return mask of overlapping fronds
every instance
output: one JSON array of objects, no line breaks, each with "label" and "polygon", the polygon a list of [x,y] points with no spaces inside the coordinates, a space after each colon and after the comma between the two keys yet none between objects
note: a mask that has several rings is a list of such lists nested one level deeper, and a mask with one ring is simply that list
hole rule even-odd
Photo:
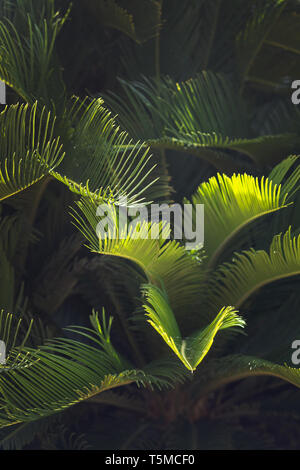
[{"label": "overlapping fronds", "polygon": [[[192,79],[179,83],[170,78],[164,78],[159,81],[144,78],[142,82],[128,82],[120,79],[127,101],[123,101],[120,97],[113,94],[106,95],[106,101],[119,115],[121,120],[129,126],[135,128],[135,132],[142,132],[143,139],[152,139],[164,137],[166,130],[168,138],[189,135],[193,132],[201,132],[205,133],[214,132],[225,136],[236,137],[246,133],[246,122],[240,118],[244,109],[244,104],[236,95],[234,88],[230,82],[222,75],[209,72],[203,72]],[[157,121],[148,127],[149,111]]]},{"label": "overlapping fronds", "polygon": [[252,16],[245,28],[238,36],[236,41],[237,49],[238,62],[243,83],[251,73],[251,68],[257,56],[276,23],[287,3],[286,0],[269,0],[262,2],[257,2],[253,7]]},{"label": "overlapping fronds", "polygon": [[55,119],[44,107],[39,115],[37,111],[37,102],[31,107],[24,105],[13,105],[5,108],[0,115],[0,201],[27,188],[41,179],[57,166],[62,160],[64,155],[60,139],[54,137],[54,131]]},{"label": "overlapping fronds", "polygon": [[[145,79],[141,82],[127,82],[121,79],[121,84],[124,92],[125,100],[111,93],[106,98],[108,104],[119,116],[120,121],[127,130],[141,136],[152,148],[175,150],[195,155],[210,163],[222,171],[239,169],[238,155],[242,155],[245,159],[240,163],[244,164],[247,158],[260,168],[279,162],[284,157],[293,152],[297,136],[293,134],[266,135],[257,137],[249,134],[250,119],[246,111],[246,106],[241,97],[237,95],[235,86],[225,75],[208,72],[203,72],[192,79],[179,83],[169,78],[162,79],[158,82],[154,80]],[[232,155],[228,154],[228,150],[232,150]]]},{"label": "overlapping fronds", "polygon": [[134,382],[143,385],[147,384],[161,386],[169,385],[169,379],[164,377],[162,368],[158,377],[151,375],[151,366],[148,364],[148,372],[141,370],[136,370],[115,350],[110,341],[111,318],[107,324],[104,316],[100,322],[97,312],[91,318],[94,329],[70,327],[70,330],[88,338],[92,341],[92,346],[75,340],[60,338],[54,338],[38,349],[25,348],[14,348],[10,350],[10,355],[18,358],[23,367],[16,367],[0,366],[0,427],[31,421],[53,414],[108,389]]},{"label": "overlapping fronds", "polygon": [[17,25],[8,18],[4,18],[0,23],[0,78],[11,87],[27,102],[33,104],[37,98],[40,103],[46,105],[50,108],[54,102],[60,107],[59,100],[63,100],[64,94],[64,86],[61,80],[61,71],[55,63],[54,48],[56,38],[69,13],[69,10],[65,16],[61,16],[54,11],[53,2],[40,5],[40,11],[35,10],[36,6],[31,2],[24,3],[18,2],[18,21]]},{"label": "overlapping fronds", "polygon": [[231,177],[219,174],[215,177],[210,178],[208,182],[202,183],[192,198],[193,205],[204,204],[205,210],[205,225],[204,229],[205,237],[204,247],[212,266],[217,261],[218,257],[230,239],[234,237],[239,230],[248,224],[260,217],[278,210],[286,206],[286,194],[283,193],[280,185],[275,184],[270,180],[263,177],[258,178],[245,174],[235,174]]},{"label": "overlapping fronds", "polygon": [[0,339],[5,342],[7,352],[17,347],[21,350],[26,343],[31,330],[32,322],[30,322],[29,326],[25,332],[23,328],[21,328],[22,323],[22,319],[11,314],[4,312],[2,309],[0,312]]},{"label": "overlapping fronds", "polygon": [[75,225],[83,234],[89,243],[88,248],[95,253],[116,256],[130,260],[138,265],[143,271],[147,280],[158,285],[163,282],[172,306],[176,312],[184,312],[188,305],[196,305],[200,302],[201,282],[203,278],[202,266],[190,256],[186,249],[175,240],[168,240],[170,229],[169,224],[141,221],[139,229],[136,224],[123,227],[120,222],[120,212],[113,205],[109,205],[104,209],[110,214],[110,219],[105,222],[100,218],[101,214],[97,215],[97,203],[92,199],[82,198],[77,204],[78,209],[73,209],[72,213]]},{"label": "overlapping fronds", "polygon": [[[259,168],[268,167],[271,163],[275,164],[279,162],[286,156],[294,151],[298,137],[294,134],[289,133],[276,135],[267,135],[249,139],[224,137],[220,134],[212,133],[193,132],[190,134],[186,134],[181,137],[166,137],[159,139],[146,141],[153,149],[158,149],[173,150],[190,154],[200,158],[212,165],[220,171],[229,172],[240,170],[247,165],[245,157]],[[233,155],[227,154],[228,149],[232,151]],[[241,155],[244,157],[239,160],[236,155]]]},{"label": "overlapping fronds", "polygon": [[2,310],[0,312],[0,340],[4,342],[4,357],[1,358],[0,369],[0,375],[9,371],[26,369],[32,365],[34,360],[32,355],[28,352],[24,353],[24,348],[29,338],[33,323],[32,319],[25,327],[23,320],[19,316],[13,315]]},{"label": "overlapping fronds", "polygon": [[291,155],[273,168],[268,177],[268,179],[273,181],[273,183],[282,185],[282,193],[286,193],[286,201],[290,201],[295,195],[299,189],[300,173],[300,167],[298,164],[293,172],[293,167],[299,160],[299,156]]},{"label": "overlapping fronds", "polygon": [[209,304],[215,309],[221,305],[225,305],[229,301],[238,308],[251,296],[268,284],[282,279],[300,275],[300,236],[296,237],[292,237],[291,232],[291,228],[283,235],[276,235],[273,239],[270,248],[269,253],[263,250],[256,251],[252,249],[239,253],[234,253],[234,261],[231,263],[225,263],[219,267],[213,276],[209,293]]},{"label": "overlapping fronds", "polygon": [[131,0],[126,2],[126,10],[123,4],[125,2],[113,0],[86,0],[86,6],[93,14],[104,26],[113,28],[118,30],[125,34],[138,43],[141,43],[157,35],[161,26],[161,6],[159,2],[154,0]]},{"label": "overlapping fronds", "polygon": [[265,43],[274,47],[295,53],[300,55],[300,47],[299,24],[300,18],[298,14],[294,11],[285,11],[280,17],[274,25],[270,31],[265,41]]},{"label": "overlapping fronds", "polygon": [[[68,115],[73,127],[73,133],[69,149],[69,158],[65,159],[63,166],[59,172],[52,172],[53,176],[68,186],[71,191],[86,196],[91,196],[98,200],[115,201],[123,197],[127,198],[128,203],[138,202],[144,199],[144,195],[149,187],[154,191],[153,185],[157,179],[152,178],[152,173],[155,166],[149,154],[149,148],[138,142],[133,144],[126,132],[121,132],[111,115],[104,107],[102,98],[90,100],[86,99],[82,101],[74,97],[68,110]],[[159,185],[159,191],[163,190]]]},{"label": "overlapping fronds", "polygon": [[288,13],[286,9],[274,23],[270,33],[266,36],[263,47],[259,49],[246,78],[246,83],[250,86],[260,90],[278,93],[284,95],[289,93],[292,81],[292,77],[298,78],[300,69],[299,64],[299,9],[298,13],[291,8]]},{"label": "overlapping fronds", "polygon": [[180,331],[173,312],[170,306],[166,292],[153,285],[144,285],[144,291],[147,303],[144,306],[147,313],[148,321],[189,370],[194,371],[206,355],[211,347],[215,336],[220,330],[233,327],[244,327],[245,323],[241,317],[237,315],[237,311],[232,307],[222,308],[212,323],[201,330],[193,333],[190,337],[182,338]]}]

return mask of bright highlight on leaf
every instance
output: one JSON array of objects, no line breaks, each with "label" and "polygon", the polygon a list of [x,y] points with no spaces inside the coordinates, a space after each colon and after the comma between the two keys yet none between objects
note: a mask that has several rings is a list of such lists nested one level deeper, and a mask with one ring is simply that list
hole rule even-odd
[{"label": "bright highlight on leaf", "polygon": [[30,109],[28,105],[13,105],[4,109],[0,114],[0,201],[9,197],[29,187],[47,175],[57,167],[64,157],[63,149],[59,138],[54,137],[54,132],[55,118],[44,108],[38,113],[36,102]]},{"label": "bright highlight on leaf", "polygon": [[202,183],[192,198],[193,205],[200,204],[204,204],[205,210],[205,250],[209,258],[212,265],[216,262],[220,253],[224,249],[224,245],[242,228],[246,225],[261,217],[286,207],[286,194],[283,193],[280,185],[274,183],[270,180],[263,177],[259,178],[246,174],[235,174],[231,177],[219,174],[215,177],[210,178],[208,182]]},{"label": "bright highlight on leaf", "polygon": [[173,312],[170,306],[166,293],[158,287],[149,284],[144,286],[144,292],[147,302],[144,306],[148,317],[148,321],[189,370],[194,371],[204,358],[209,351],[216,335],[220,330],[228,328],[237,327],[245,327],[245,321],[238,315],[236,310],[232,307],[223,307],[211,324],[201,330],[194,333],[189,337],[183,339],[182,337]]},{"label": "bright highlight on leaf", "polygon": [[212,278],[211,287],[209,294],[210,301],[209,302],[213,309],[225,304],[230,299],[233,304],[238,308],[252,295],[256,293],[263,287],[271,283],[281,279],[294,277],[300,274],[300,235],[293,237],[290,229],[284,234],[279,234],[274,237],[270,246],[269,253],[263,250],[248,250],[241,253],[235,253],[233,263],[225,263],[219,267]]}]

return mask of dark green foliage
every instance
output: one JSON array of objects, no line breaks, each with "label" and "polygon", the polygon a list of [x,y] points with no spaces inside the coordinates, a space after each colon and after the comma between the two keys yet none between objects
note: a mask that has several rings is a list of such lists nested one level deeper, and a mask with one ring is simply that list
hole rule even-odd
[{"label": "dark green foliage", "polygon": [[[0,0],[0,77],[7,85],[8,105],[0,109],[0,340],[7,342],[7,362],[0,365],[0,448],[10,449],[299,449],[299,369],[292,361],[292,341],[299,339],[300,222],[299,215],[300,154],[299,111],[291,102],[291,82],[300,78],[300,3],[293,0],[93,0],[81,1],[55,0]],[[97,206],[107,203],[117,217],[118,198],[126,196],[132,206],[154,202],[205,204],[205,246],[188,252],[181,241],[162,239],[169,227],[156,226],[160,237],[156,240],[97,234]],[[154,223],[141,226],[145,235],[155,227]]]}]

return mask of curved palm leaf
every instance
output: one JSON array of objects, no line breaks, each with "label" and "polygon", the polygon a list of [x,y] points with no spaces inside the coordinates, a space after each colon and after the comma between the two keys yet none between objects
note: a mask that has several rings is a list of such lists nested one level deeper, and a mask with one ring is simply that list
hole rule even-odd
[{"label": "curved palm leaf", "polygon": [[204,363],[198,370],[199,377],[197,377],[192,387],[195,391],[203,396],[229,383],[253,376],[273,376],[288,382],[300,388],[300,370],[286,365],[281,365],[256,357],[237,354],[211,360]]},{"label": "curved palm leaf", "polygon": [[27,5],[22,2],[18,2],[17,10],[19,15],[18,19],[24,20],[17,26],[8,18],[4,18],[0,23],[0,77],[7,85],[11,87],[27,102],[33,104],[37,98],[40,102],[50,108],[55,103],[58,107],[63,103],[65,90],[61,77],[61,70],[55,65],[54,46],[57,35],[69,15],[69,9],[63,18],[55,12],[53,2],[47,2],[47,5],[39,5],[40,11],[34,9],[35,4]]},{"label": "curved palm leaf", "polygon": [[92,199],[84,198],[76,203],[79,210],[73,209],[72,214],[75,226],[80,230],[89,242],[88,247],[92,252],[128,259],[137,264],[143,271],[147,280],[157,285],[163,282],[174,311],[184,313],[189,306],[194,306],[200,303],[201,282],[204,275],[201,264],[188,253],[186,249],[177,242],[168,240],[170,230],[168,224],[162,224],[143,222],[137,235],[133,236],[132,227],[119,228],[119,215],[113,205],[107,206],[111,217],[110,226],[105,233],[98,229],[99,219],[97,215],[97,203]]},{"label": "curved palm leaf", "polygon": [[251,68],[260,51],[272,30],[287,4],[286,0],[269,0],[264,2],[260,2],[256,5],[253,5],[252,16],[245,28],[238,36],[236,41],[237,49],[238,62],[242,79],[242,87],[251,74]]},{"label": "curved palm leaf", "polygon": [[166,370],[167,377],[164,377],[163,368],[158,369],[154,364],[154,370],[158,372],[157,376],[151,375],[151,364],[147,366],[147,371],[133,369],[129,362],[120,356],[110,342],[111,318],[107,325],[104,313],[100,323],[98,313],[94,313],[91,318],[94,329],[75,327],[70,327],[70,331],[75,332],[92,341],[92,345],[69,339],[52,339],[38,349],[24,348],[20,351],[12,349],[11,354],[19,357],[19,361],[26,361],[26,367],[10,368],[0,367],[0,428],[22,422],[33,421],[42,417],[51,415],[106,390],[131,383],[156,385],[160,387],[169,385],[168,370]]},{"label": "curved palm leaf", "polygon": [[[104,96],[108,104],[119,116],[121,124],[133,135],[141,136],[152,148],[176,150],[189,153],[199,157],[212,164],[221,171],[233,171],[248,163],[247,159],[261,168],[280,161],[295,150],[295,143],[298,139],[296,134],[287,134],[269,135],[256,137],[249,134],[250,123],[243,100],[237,95],[234,86],[225,76],[211,72],[204,72],[185,82],[177,83],[168,77],[159,82],[146,79],[142,82],[128,82],[120,80],[125,96],[125,100],[112,93]],[[238,160],[237,155],[244,157]],[[228,150],[232,151],[232,155],[228,154]]]},{"label": "curved palm leaf", "polygon": [[118,2],[114,0],[86,0],[86,6],[93,14],[97,19],[107,27],[111,27],[120,31],[127,35],[138,43],[143,42],[157,35],[161,26],[161,7],[160,3],[156,1],[138,0],[131,0],[126,2],[126,7],[128,10],[122,7],[122,2],[118,4]]},{"label": "curved palm leaf", "polygon": [[265,91],[287,95],[290,90],[291,79],[289,77],[299,77],[299,60],[298,60],[300,40],[299,31],[299,9],[296,2],[291,2],[287,0],[277,0],[275,1],[257,1],[253,4],[250,18],[243,28],[237,36],[236,41],[237,60],[242,82],[242,92],[246,84],[250,84],[251,88],[255,87]]},{"label": "curved palm leaf", "polygon": [[[125,196],[129,203],[138,202],[138,198],[150,188],[155,191],[152,185],[158,180],[151,177],[155,166],[151,161],[149,154],[149,147],[145,147],[139,143],[133,144],[126,133],[120,131],[111,115],[103,106],[102,98],[97,99],[80,101],[79,98],[74,98],[66,112],[73,128],[71,140],[65,151],[70,155],[64,161],[58,172],[51,172],[52,176],[68,186],[71,191],[84,196],[92,196],[97,200],[116,201]],[[158,185],[158,195],[164,192],[163,185]]]},{"label": "curved palm leaf", "polygon": [[43,108],[39,116],[37,110],[37,102],[30,109],[28,105],[15,105],[5,108],[0,115],[0,201],[27,188],[51,172],[62,160],[64,156],[59,138],[54,138],[54,132],[55,118]]},{"label": "curved palm leaf", "polygon": [[282,184],[282,192],[287,194],[286,201],[290,201],[299,189],[300,172],[300,168],[299,164],[293,171],[291,171],[293,167],[299,160],[299,156],[292,155],[274,167],[270,174],[269,173],[268,179],[272,180],[276,184]]},{"label": "curved palm leaf", "polygon": [[26,369],[32,365],[34,360],[33,356],[29,352],[24,353],[24,349],[32,328],[33,321],[31,320],[26,327],[21,318],[1,310],[0,313],[0,340],[4,342],[5,352],[5,356],[0,363],[0,375],[9,371],[24,369]]},{"label": "curved palm leaf", "polygon": [[[207,353],[218,330],[234,326],[244,326],[243,322],[232,307],[223,308],[212,323],[187,339],[182,339],[171,305],[174,305],[175,310],[194,308],[199,301],[203,273],[198,264],[186,251],[175,242],[166,242],[162,239],[166,235],[163,231],[169,232],[168,227],[157,227],[153,224],[144,223],[141,227],[139,239],[133,237],[131,230],[127,233],[118,233],[118,219],[115,211],[111,226],[107,231],[106,235],[97,230],[96,206],[84,199],[77,204],[83,213],[84,217],[74,212],[75,224],[87,238],[90,243],[89,247],[92,251],[109,255],[120,256],[135,262],[142,268],[151,284],[145,285],[142,291],[150,305],[144,305],[150,323],[163,338],[188,369],[193,371]],[[156,239],[151,239],[151,233],[153,229],[161,230],[160,237]],[[162,283],[166,287],[163,292],[159,287]]]},{"label": "curved palm leaf", "polygon": [[270,247],[269,253],[262,250],[256,251],[253,249],[239,253],[234,253],[234,262],[221,265],[213,276],[209,292],[209,303],[214,310],[221,305],[228,304],[228,301],[238,308],[252,295],[266,285],[281,279],[299,275],[300,273],[300,236],[296,237],[291,237],[291,228],[282,236],[281,234],[274,237]]},{"label": "curved palm leaf", "polygon": [[263,178],[258,178],[245,174],[235,174],[231,177],[218,174],[217,177],[210,178],[209,181],[201,184],[192,199],[194,207],[198,204],[204,204],[205,212],[205,228],[204,226],[205,240],[204,246],[209,260],[209,267],[214,266],[225,247],[236,234],[238,231],[258,218],[283,208],[287,206],[286,201],[287,194],[283,193],[280,185],[274,184],[271,180]]},{"label": "curved palm leaf", "polygon": [[153,285],[148,284],[143,287],[147,302],[144,306],[148,320],[152,327],[157,331],[186,367],[193,372],[197,367],[206,355],[211,347],[217,332],[223,329],[235,327],[244,327],[245,323],[243,319],[237,315],[237,311],[232,307],[222,308],[214,320],[207,326],[199,331],[194,332],[191,336],[184,339],[182,337],[173,312],[170,306],[166,292]]}]

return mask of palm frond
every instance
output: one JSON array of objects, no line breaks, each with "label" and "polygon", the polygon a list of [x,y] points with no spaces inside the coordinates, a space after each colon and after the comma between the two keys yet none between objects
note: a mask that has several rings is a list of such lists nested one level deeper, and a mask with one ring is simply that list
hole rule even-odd
[{"label": "palm frond", "polygon": [[14,302],[15,298],[15,274],[14,269],[11,263],[4,252],[3,248],[0,243],[0,303],[1,307],[10,312],[13,307]]},{"label": "palm frond", "polygon": [[299,156],[292,155],[274,167],[270,174],[269,173],[268,179],[272,180],[276,184],[282,184],[282,192],[287,194],[286,202],[290,201],[295,195],[299,188],[300,172],[300,167],[298,164],[293,171],[293,167],[299,160]]},{"label": "palm frond", "polygon": [[209,361],[205,363],[198,369],[196,379],[192,387],[196,391],[203,396],[229,383],[249,377],[254,376],[272,376],[288,382],[300,388],[300,373],[299,369],[284,365],[276,364],[270,361],[256,357],[237,354],[227,356]]},{"label": "palm frond", "polygon": [[244,327],[245,323],[242,318],[237,315],[237,311],[232,307],[222,308],[212,323],[203,329],[192,334],[192,336],[183,339],[173,312],[170,306],[166,292],[153,285],[148,284],[144,286],[144,292],[147,302],[144,306],[149,322],[152,326],[162,337],[167,344],[179,358],[185,366],[185,367],[193,372],[204,358],[210,349],[215,337],[219,330],[234,327]]},{"label": "palm frond", "polygon": [[299,275],[300,273],[300,236],[296,237],[292,237],[290,228],[284,235],[280,234],[274,237],[270,247],[269,253],[263,250],[256,251],[252,249],[239,253],[235,253],[233,262],[221,265],[213,276],[211,283],[211,288],[209,296],[209,302],[214,310],[221,305],[226,305],[229,301],[239,309],[246,300],[260,289],[270,283],[286,278]]},{"label": "palm frond", "polygon": [[37,102],[31,107],[27,105],[15,105],[5,108],[0,115],[0,200],[5,199],[27,188],[47,175],[61,162],[64,156],[59,138],[54,138],[54,131],[55,119],[44,107],[40,115],[37,112]]},{"label": "palm frond", "polygon": [[[82,101],[75,97],[71,102],[67,114],[73,126],[73,136],[66,151],[69,153],[69,158],[66,158],[58,172],[50,172],[54,177],[68,186],[71,191],[86,196],[92,196],[100,201],[116,200],[125,196],[129,203],[140,201],[139,197],[150,188],[155,193],[155,184],[157,180],[152,177],[155,166],[149,154],[149,148],[138,142],[134,144],[125,132],[120,131],[110,113],[104,108],[102,99],[84,100]],[[159,184],[157,196],[164,192],[163,185]]]},{"label": "palm frond", "polygon": [[292,52],[296,54],[300,54],[300,44],[299,27],[300,15],[293,11],[284,11],[283,13],[274,25],[270,31],[264,43],[286,51]]},{"label": "palm frond", "polygon": [[242,88],[244,83],[249,77],[251,73],[251,68],[257,56],[264,44],[267,38],[287,4],[286,0],[269,0],[264,2],[260,1],[254,3],[252,11],[253,15],[244,29],[237,37],[236,42],[238,62],[242,79]]},{"label": "palm frond", "polygon": [[53,415],[40,420],[31,422],[27,422],[5,428],[4,427],[0,433],[0,448],[4,450],[21,450],[25,446],[31,444],[38,434],[39,436],[43,433],[49,432],[54,423],[59,420],[60,415]]},{"label": "palm frond", "polygon": [[210,178],[209,181],[201,184],[192,199],[194,207],[198,204],[204,204],[205,210],[204,244],[205,250],[209,259],[209,265],[213,266],[217,261],[224,248],[235,235],[239,231],[244,227],[260,217],[286,207],[286,196],[283,192],[280,185],[273,184],[272,180],[263,177],[259,178],[244,174],[235,174],[231,177],[218,174],[217,177]]},{"label": "palm frond", "polygon": [[[248,139],[223,137],[222,135],[214,133],[193,132],[176,137],[165,137],[160,139],[148,140],[147,143],[152,149],[158,149],[173,150],[190,154],[195,156],[209,163],[220,171],[229,172],[240,171],[251,163],[256,165],[257,168],[263,169],[279,162],[294,151],[299,140],[296,134],[289,133],[274,135],[266,135],[259,137]],[[233,154],[227,154],[229,150]]]},{"label": "palm frond", "polygon": [[244,101],[238,96],[232,83],[225,75],[208,72],[203,72],[192,79],[179,83],[169,78],[164,78],[159,82],[144,78],[142,82],[131,82],[120,80],[124,94],[123,98],[112,93],[104,95],[107,103],[119,116],[120,122],[133,135],[140,136],[154,149],[166,149],[189,153],[203,159],[222,171],[233,171],[250,162],[261,168],[265,167],[278,162],[293,152],[298,141],[297,135],[292,133],[258,136],[249,135],[250,121]]},{"label": "palm frond", "polygon": [[93,14],[104,26],[113,28],[120,31],[128,36],[139,44],[157,35],[161,26],[161,7],[158,1],[136,0],[130,0],[126,2],[126,10],[122,4],[122,0],[118,2],[114,0],[86,0],[86,6]]},{"label": "palm frond", "polygon": [[33,4],[29,5],[18,3],[19,22],[18,26],[8,18],[4,18],[0,23],[0,77],[7,85],[11,87],[28,103],[32,104],[38,99],[41,104],[46,105],[50,110],[54,103],[59,107],[64,98],[65,91],[61,76],[61,70],[56,66],[54,54],[54,46],[57,35],[69,15],[69,9],[63,17],[54,12],[53,2],[40,10],[46,16],[38,21]]},{"label": "palm frond", "polygon": [[[204,71],[192,79],[179,83],[168,77],[163,78],[159,82],[145,78],[140,82],[131,82],[120,80],[127,101],[123,100],[114,94],[105,95],[105,100],[120,117],[120,119],[135,129],[145,140],[161,138],[166,135],[164,131],[168,131],[167,136],[176,137],[197,132],[207,133],[212,132],[226,136],[234,137],[241,136],[245,137],[247,130],[246,121],[241,120],[241,115],[244,116],[244,102],[236,96],[235,90],[228,78],[223,75]],[[157,119],[148,127],[149,114]]]},{"label": "palm frond", "polygon": [[113,256],[118,256],[132,261],[140,267],[148,281],[157,285],[163,282],[172,306],[176,312],[183,313],[189,305],[194,306],[200,303],[201,282],[204,275],[201,264],[191,257],[187,250],[175,240],[168,240],[170,229],[169,225],[165,223],[152,223],[145,221],[140,225],[140,230],[134,235],[132,227],[119,227],[119,215],[113,205],[107,206],[111,218],[110,225],[105,233],[98,229],[99,219],[97,215],[97,203],[92,199],[84,198],[76,203],[78,208],[71,210],[75,225],[89,242],[88,247],[92,252]]},{"label": "palm frond", "polygon": [[11,350],[11,355],[18,356],[19,362],[24,363],[26,358],[26,367],[12,368],[1,366],[0,389],[0,427],[25,422],[33,421],[51,415],[106,390],[131,383],[165,386],[169,383],[168,379],[164,378],[161,369],[159,378],[151,374],[151,365],[148,372],[133,369],[129,362],[120,356],[110,342],[111,319],[107,325],[104,312],[101,323],[97,313],[94,313],[91,318],[94,329],[70,327],[71,331],[79,333],[83,338],[87,337],[92,340],[92,345],[70,339],[54,338],[38,349],[26,348]]}]

